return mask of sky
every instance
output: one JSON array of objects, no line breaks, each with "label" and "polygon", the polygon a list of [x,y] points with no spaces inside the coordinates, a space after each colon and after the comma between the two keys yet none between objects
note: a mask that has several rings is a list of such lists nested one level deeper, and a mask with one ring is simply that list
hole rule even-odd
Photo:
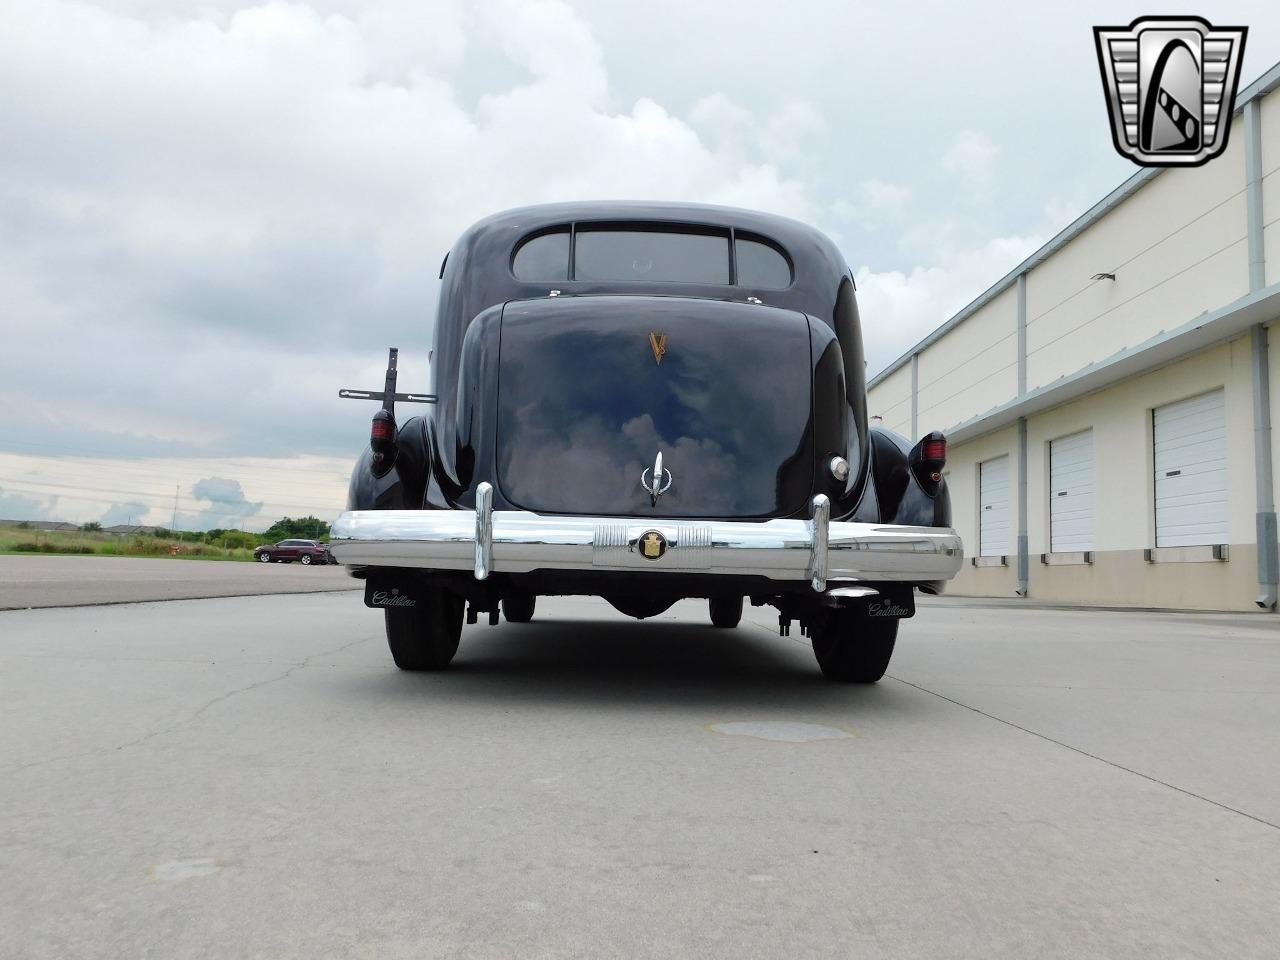
[{"label": "sky", "polygon": [[[380,388],[387,345],[401,347],[401,387],[425,390],[440,259],[468,224],[502,208],[547,201],[608,198],[717,202],[782,213],[819,226],[839,244],[856,276],[870,373],[875,374],[1136,170],[1112,148],[1090,27],[1171,11],[1117,3],[912,3],[792,2],[353,0],[258,2],[230,0],[0,0],[0,483],[0,517],[262,529],[282,515],[336,516],[373,406],[336,399],[338,387]],[[1249,25],[1241,87],[1280,61],[1280,4],[1204,2],[1193,11],[1219,25]]]}]

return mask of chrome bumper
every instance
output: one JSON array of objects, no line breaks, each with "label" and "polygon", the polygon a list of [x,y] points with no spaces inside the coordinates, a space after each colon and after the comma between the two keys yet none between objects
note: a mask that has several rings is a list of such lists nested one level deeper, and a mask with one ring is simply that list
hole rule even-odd
[{"label": "chrome bumper", "polygon": [[[812,499],[810,520],[777,519],[760,522],[550,516],[521,511],[493,511],[491,485],[482,482],[477,489],[476,510],[348,511],[339,516],[330,530],[330,550],[342,564],[474,571],[475,579],[484,580],[492,573],[525,573],[537,570],[612,571],[757,576],[782,581],[809,581],[817,592],[825,590],[827,581],[931,581],[952,579],[961,567],[963,556],[960,538],[952,529],[829,521],[829,500],[821,493]],[[658,558],[646,557],[642,541],[653,531],[665,539],[665,549]]]}]

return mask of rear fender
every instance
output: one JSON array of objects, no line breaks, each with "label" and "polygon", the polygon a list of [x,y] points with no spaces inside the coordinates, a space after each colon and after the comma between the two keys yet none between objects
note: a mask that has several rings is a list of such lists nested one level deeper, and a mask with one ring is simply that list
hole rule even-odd
[{"label": "rear fender", "polygon": [[869,496],[865,493],[855,513],[855,519],[871,522],[932,527],[950,527],[952,523],[951,501],[945,474],[932,495],[923,488],[908,465],[908,458],[913,445],[904,437],[879,425],[870,428],[870,465],[871,481],[868,485]]},{"label": "rear fender", "polygon": [[432,472],[432,458],[426,418],[414,417],[400,427],[397,438],[398,448],[392,469],[378,477],[373,470],[373,454],[369,446],[365,448],[354,466],[349,483],[347,510],[399,509],[419,509],[423,504],[424,490]]}]

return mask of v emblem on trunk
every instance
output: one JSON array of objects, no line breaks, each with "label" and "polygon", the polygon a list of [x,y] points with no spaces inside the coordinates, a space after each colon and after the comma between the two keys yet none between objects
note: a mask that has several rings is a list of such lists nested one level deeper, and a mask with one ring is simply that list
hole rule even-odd
[{"label": "v emblem on trunk", "polygon": [[654,355],[656,364],[660,365],[667,348],[666,346],[668,338],[666,334],[662,334],[651,332],[649,335],[650,344]]}]

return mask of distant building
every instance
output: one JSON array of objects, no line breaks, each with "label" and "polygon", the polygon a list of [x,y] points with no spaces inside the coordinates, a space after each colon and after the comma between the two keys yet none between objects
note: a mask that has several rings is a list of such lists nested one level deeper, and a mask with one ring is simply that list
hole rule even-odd
[{"label": "distant building", "polygon": [[39,520],[6,520],[0,520],[0,528],[12,528],[21,527],[27,529],[42,531],[74,531],[79,529],[78,525],[71,522]]},{"label": "distant building", "polygon": [[118,524],[103,528],[103,532],[126,535],[137,534],[153,534],[162,528],[152,525]]}]

